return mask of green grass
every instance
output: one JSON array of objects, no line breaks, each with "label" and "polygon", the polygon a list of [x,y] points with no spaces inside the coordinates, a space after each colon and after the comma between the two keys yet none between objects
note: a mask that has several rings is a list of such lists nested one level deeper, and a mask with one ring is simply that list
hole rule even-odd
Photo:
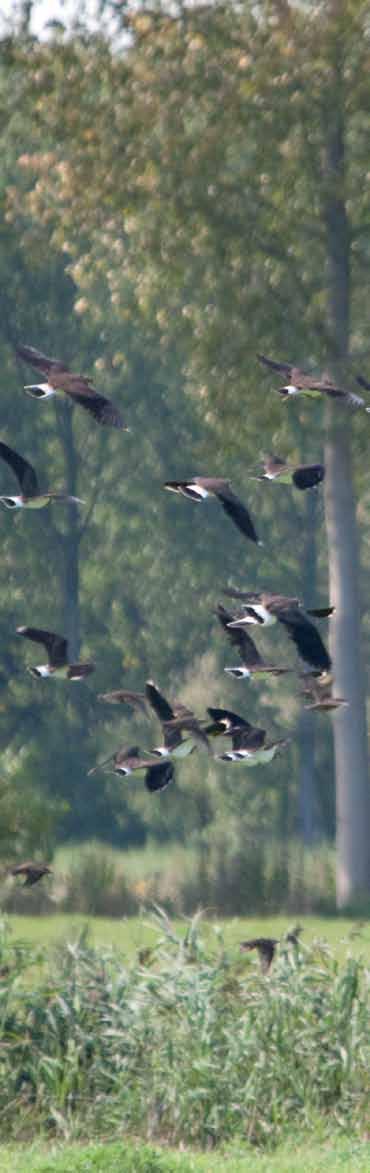
[{"label": "green grass", "polygon": [[370,1146],[368,1142],[351,1141],[348,1137],[333,1139],[329,1136],[320,1143],[290,1144],[280,1146],[275,1152],[264,1155],[251,1150],[245,1152],[225,1149],[221,1154],[205,1154],[179,1153],[155,1147],[131,1145],[124,1142],[83,1146],[70,1145],[32,1146],[26,1149],[21,1147],[0,1149],[0,1161],[2,1173],[225,1173],[284,1173],[320,1173],[324,1169],[330,1173],[368,1173],[370,1166]]},{"label": "green grass", "polygon": [[[131,959],[137,950],[153,943],[156,936],[156,927],[150,923],[150,910],[141,916],[121,920],[77,915],[60,915],[36,917],[10,915],[6,917],[13,939],[20,939],[33,946],[47,946],[67,939],[72,940],[78,936],[83,926],[88,925],[91,942],[96,946],[112,946]],[[314,942],[322,942],[323,948],[328,945],[338,960],[344,960],[348,953],[370,964],[370,922],[364,923],[347,918],[299,917],[303,927],[302,944],[307,947]],[[209,948],[219,946],[220,936],[228,950],[237,955],[240,941],[248,937],[259,935],[281,936],[292,922],[289,916],[218,919],[214,922],[204,917],[202,921],[202,933]],[[176,930],[185,932],[186,922],[173,921]]]}]

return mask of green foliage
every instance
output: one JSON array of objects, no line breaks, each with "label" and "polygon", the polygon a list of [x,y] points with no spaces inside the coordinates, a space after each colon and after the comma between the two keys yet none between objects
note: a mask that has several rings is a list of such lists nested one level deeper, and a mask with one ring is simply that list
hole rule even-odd
[{"label": "green foliage", "polygon": [[59,947],[54,962],[46,963],[33,989],[20,978],[30,961],[5,942],[7,971],[3,973],[1,1030],[3,1059],[0,1077],[0,1100],[4,1129],[13,1137],[31,1136],[37,1127],[67,1139],[77,1135],[130,1133],[147,1138],[209,1147],[238,1136],[262,1147],[273,1145],[292,1128],[314,1127],[331,1112],[342,1127],[366,1128],[369,1089],[368,988],[362,964],[349,956],[341,967],[320,944],[298,950],[283,946],[270,974],[264,978],[250,959],[233,962],[220,942],[210,950],[200,935],[196,917],[180,937],[166,915],[158,912],[158,941],[134,962],[122,961],[112,952],[93,951],[84,934],[74,945]]}]

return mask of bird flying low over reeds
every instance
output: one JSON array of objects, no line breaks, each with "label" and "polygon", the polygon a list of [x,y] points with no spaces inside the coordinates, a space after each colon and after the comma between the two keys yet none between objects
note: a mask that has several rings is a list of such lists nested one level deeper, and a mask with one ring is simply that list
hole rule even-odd
[{"label": "bird flying low over reeds", "polygon": [[223,668],[225,672],[237,678],[252,679],[256,678],[263,679],[270,677],[276,677],[291,672],[291,668],[272,665],[266,662],[261,656],[253,640],[244,628],[231,628],[229,624],[233,622],[234,615],[225,609],[222,604],[218,604],[216,613],[220,623],[232,646],[240,654],[241,666]]},{"label": "bird flying low over reeds", "polygon": [[256,544],[261,545],[253,521],[247,508],[234,493],[228,480],[221,478],[213,478],[196,476],[184,481],[169,481],[164,484],[165,489],[188,498],[193,501],[198,502],[205,500],[210,496],[216,497],[223,509],[242,533]]},{"label": "bird flying low over reeds", "polygon": [[95,668],[94,663],[90,661],[73,664],[68,662],[68,642],[66,638],[53,632],[26,626],[21,626],[16,629],[18,634],[29,640],[42,644],[46,649],[48,656],[48,664],[28,667],[28,671],[36,678],[46,678],[53,677],[76,681],[90,674]]},{"label": "bird flying low over reeds", "polygon": [[306,614],[297,598],[292,598],[267,592],[236,592],[228,588],[224,593],[233,597],[237,597],[244,602],[243,609],[240,615],[234,618],[228,625],[231,630],[245,627],[252,623],[268,626],[277,621],[283,625],[296,646],[298,654],[309,666],[322,671],[329,671],[331,667],[331,659],[318,631],[307,615],[311,615],[321,618],[327,617],[334,611],[333,607],[308,609]]},{"label": "bird flying low over reeds", "polygon": [[63,361],[48,357],[35,348],[27,345],[19,345],[16,350],[17,356],[47,377],[47,381],[26,385],[23,389],[31,396],[38,399],[50,398],[59,392],[63,392],[68,396],[71,403],[75,403],[84,408],[92,415],[97,423],[117,428],[123,430],[129,430],[125,426],[119,409],[106,397],[96,391],[90,379],[84,375],[73,373]]},{"label": "bird flying low over reeds", "polygon": [[[258,360],[269,369],[282,374],[286,379],[285,385],[274,389],[284,398],[301,395],[316,398],[324,395],[345,405],[352,408],[365,408],[366,411],[370,411],[370,407],[367,407],[363,398],[346,389],[338,387],[331,379],[329,375],[324,374],[320,377],[302,370],[296,365],[285,362],[278,362],[269,358],[262,354],[257,354]],[[362,386],[366,386],[366,381],[358,379]]]},{"label": "bird flying low over reeds", "polygon": [[52,874],[52,869],[46,864],[30,862],[26,862],[15,866],[10,869],[10,874],[14,876],[20,875],[25,877],[25,882],[22,887],[30,887],[37,883],[47,874]]},{"label": "bird flying low over reeds", "polygon": [[263,458],[262,464],[264,471],[253,478],[260,481],[278,481],[284,484],[291,484],[297,489],[303,491],[315,487],[324,480],[325,474],[325,467],[321,464],[304,464],[296,465],[286,462],[276,455],[268,455]]},{"label": "bird flying low over reeds", "polygon": [[271,938],[265,938],[261,937],[244,941],[240,945],[240,950],[243,952],[250,951],[256,949],[258,952],[262,973],[268,973],[271,967],[275,954],[277,945],[279,944],[279,939]]},{"label": "bird flying low over reeds", "polygon": [[9,509],[25,508],[32,509],[41,509],[52,501],[70,504],[83,504],[80,498],[61,492],[45,491],[41,494],[36,473],[31,464],[4,443],[0,441],[0,457],[10,466],[18,481],[21,492],[17,495],[0,496],[0,503]]}]

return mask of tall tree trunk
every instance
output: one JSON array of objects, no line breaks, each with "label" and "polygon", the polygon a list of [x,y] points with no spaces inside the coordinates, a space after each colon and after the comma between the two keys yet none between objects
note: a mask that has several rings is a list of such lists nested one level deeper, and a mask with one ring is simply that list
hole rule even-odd
[{"label": "tall tree trunk", "polygon": [[[63,593],[64,633],[68,639],[70,659],[75,661],[79,655],[80,645],[80,611],[79,588],[79,561],[80,523],[78,510],[75,505],[67,506],[67,527],[61,538],[63,551],[63,576],[62,585]],[[70,494],[77,495],[77,485],[78,459],[74,440],[72,411],[67,405],[57,405],[59,429],[59,434],[63,450],[66,475],[66,486]]]},{"label": "tall tree trunk", "polygon": [[[305,846],[311,846],[314,837],[315,803],[315,714],[302,708],[299,720],[298,731],[299,755],[299,831]],[[318,499],[316,491],[310,491],[305,502],[305,516],[304,520],[305,536],[303,555],[303,569],[302,596],[305,606],[313,605],[312,601],[315,597],[316,579],[316,541],[317,507]]]},{"label": "tall tree trunk", "polygon": [[[325,452],[326,479],[325,486],[326,520],[329,556],[330,599],[337,609],[330,625],[331,646],[336,693],[349,700],[349,707],[339,710],[333,722],[336,770],[337,861],[337,906],[342,908],[357,900],[369,889],[369,838],[370,814],[364,686],[361,665],[356,518],[351,469],[351,430],[349,414],[335,402],[327,406],[327,438]],[[350,234],[345,201],[345,157],[341,66],[338,58],[333,68],[334,78],[330,106],[327,112],[326,163],[324,182],[324,214],[326,229],[328,272],[328,307],[333,346],[333,371],[342,378],[348,347],[350,291]]]}]

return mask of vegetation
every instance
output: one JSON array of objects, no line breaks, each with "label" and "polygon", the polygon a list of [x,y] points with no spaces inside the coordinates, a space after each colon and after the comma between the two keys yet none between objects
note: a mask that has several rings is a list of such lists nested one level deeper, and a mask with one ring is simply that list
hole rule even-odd
[{"label": "vegetation", "polygon": [[[48,963],[44,961],[35,984],[24,981],[31,957],[22,943],[12,945],[4,936],[2,948],[2,1064],[0,1076],[0,1101],[4,1134],[19,1139],[31,1138],[39,1129],[67,1138],[131,1133],[147,1140],[207,1147],[237,1138],[262,1147],[274,1145],[291,1130],[314,1128],[329,1115],[361,1136],[367,1125],[369,1087],[368,988],[362,962],[349,956],[340,967],[325,947],[302,948],[283,943],[270,974],[263,978],[253,962],[232,958],[215,936],[212,948],[201,939],[197,917],[180,936],[165,915],[159,914],[159,936],[132,961],[122,960],[111,950],[94,952],[84,934],[72,945],[59,945]],[[33,963],[40,965],[41,957],[36,951]]]}]

